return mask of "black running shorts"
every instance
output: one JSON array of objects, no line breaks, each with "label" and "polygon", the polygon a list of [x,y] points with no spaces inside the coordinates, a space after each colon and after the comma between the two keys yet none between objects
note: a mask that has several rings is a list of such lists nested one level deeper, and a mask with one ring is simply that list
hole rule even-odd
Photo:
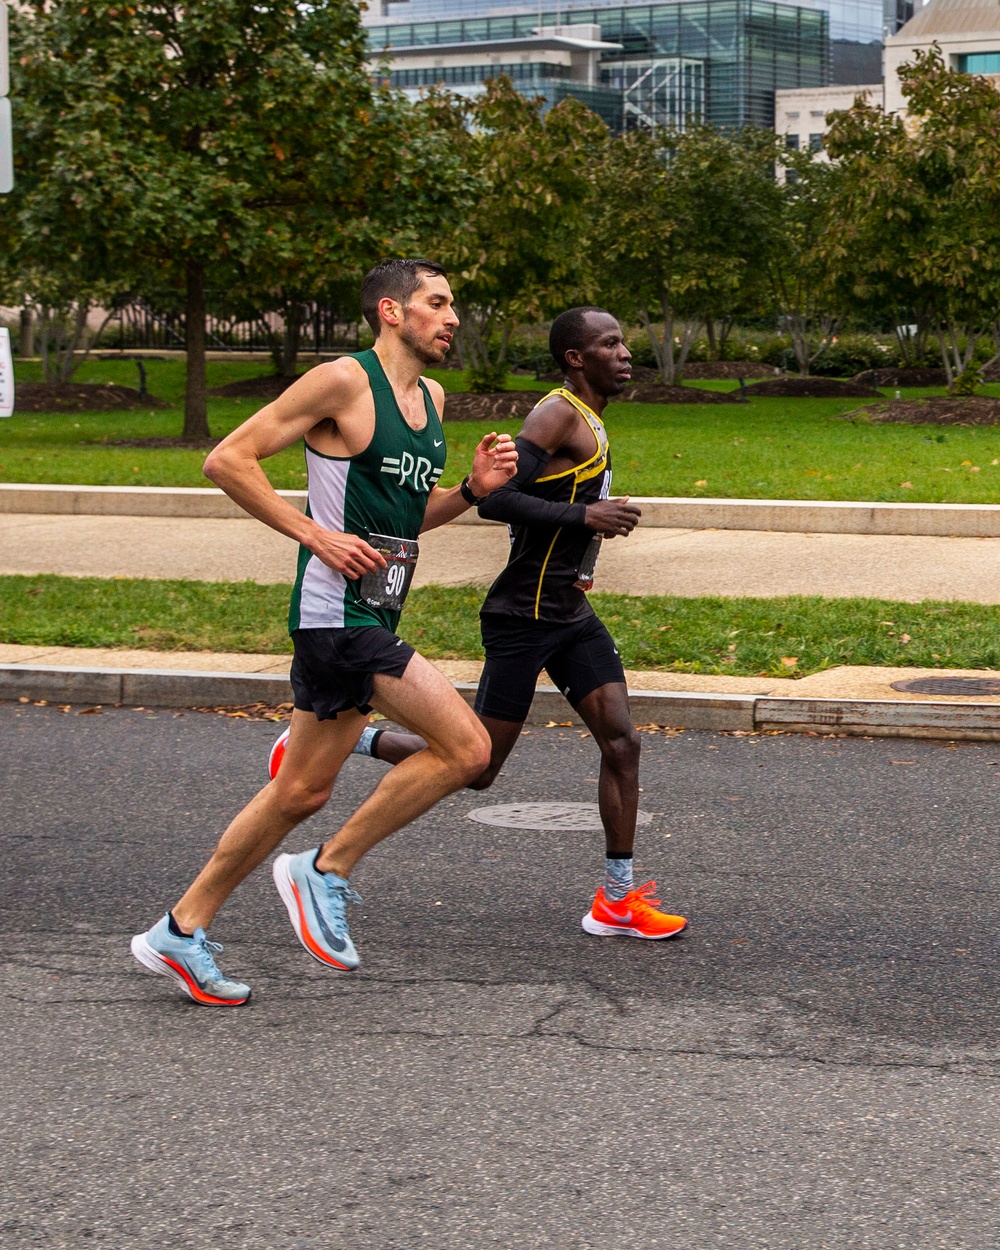
[{"label": "black running shorts", "polygon": [[415,651],[411,646],[382,626],[359,626],[340,628],[299,629],[292,632],[294,652],[290,675],[296,709],[313,712],[319,720],[335,718],[339,712],[354,709],[364,713],[371,711],[370,703],[375,673],[401,677]]},{"label": "black running shorts", "polygon": [[604,624],[595,614],[564,625],[522,617],[482,613],[481,628],[486,658],[474,708],[480,715],[511,722],[525,722],[530,709],[538,676],[543,668],[575,709],[587,695],[603,685],[625,682],[624,670],[615,644]]}]

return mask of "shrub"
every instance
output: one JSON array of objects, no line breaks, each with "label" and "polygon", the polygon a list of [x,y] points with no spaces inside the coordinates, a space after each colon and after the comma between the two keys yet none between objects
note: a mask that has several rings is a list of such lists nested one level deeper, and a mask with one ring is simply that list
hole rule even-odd
[{"label": "shrub", "polygon": [[837,337],[811,367],[811,372],[817,376],[840,377],[845,378],[870,369],[894,367],[900,364],[898,350],[895,346],[888,346],[868,335],[854,334],[845,334]]},{"label": "shrub", "polygon": [[507,375],[506,366],[499,366],[491,365],[480,368],[470,368],[467,373],[467,379],[468,389],[473,393],[482,394],[506,390]]}]

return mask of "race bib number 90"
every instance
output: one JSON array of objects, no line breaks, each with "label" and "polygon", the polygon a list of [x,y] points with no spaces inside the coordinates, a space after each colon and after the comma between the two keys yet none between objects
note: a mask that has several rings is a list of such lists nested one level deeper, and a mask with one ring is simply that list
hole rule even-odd
[{"label": "race bib number 90", "polygon": [[386,561],[386,567],[366,573],[361,579],[360,594],[361,599],[371,606],[397,611],[402,608],[413,578],[419,550],[417,541],[373,533],[369,537],[369,544],[381,554]]}]

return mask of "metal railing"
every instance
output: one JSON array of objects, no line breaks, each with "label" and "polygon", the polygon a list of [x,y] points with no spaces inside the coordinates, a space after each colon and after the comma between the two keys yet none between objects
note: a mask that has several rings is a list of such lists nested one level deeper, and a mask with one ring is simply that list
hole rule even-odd
[{"label": "metal railing", "polygon": [[[99,347],[104,350],[182,350],[186,347],[185,314],[165,302],[138,296],[117,308],[100,336]],[[210,292],[207,298],[206,338],[209,351],[269,352],[280,344],[285,332],[284,318],[277,312],[226,311],[221,300],[214,303]],[[358,321],[349,319],[341,309],[319,302],[304,304],[298,350],[305,353],[335,350],[358,350]]]}]

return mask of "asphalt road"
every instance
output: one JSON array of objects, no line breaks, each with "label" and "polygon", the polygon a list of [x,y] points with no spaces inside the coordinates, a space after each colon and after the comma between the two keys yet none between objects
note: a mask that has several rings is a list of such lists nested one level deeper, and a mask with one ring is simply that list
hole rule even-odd
[{"label": "asphalt road", "polygon": [[[1000,746],[794,737],[737,738],[698,733],[645,738],[642,807],[655,814],[637,861],[660,881],[664,902],[692,917],[690,932],[672,944],[592,939],[579,930],[601,863],[597,834],[493,828],[464,819],[473,807],[529,799],[594,800],[594,744],[565,728],[533,731],[491,793],[462,793],[373,853],[354,881],[366,899],[351,923],[364,963],[356,975],[334,974],[314,964],[296,944],[267,872],[248,882],[218,918],[222,967],[254,984],[254,1002],[234,1012],[199,1009],[128,957],[128,935],[153,923],[198,868],[224,822],[258,785],[275,726],[203,714],[117,710],[94,715],[0,704],[2,985],[3,1133],[0,1143],[0,1246],[332,1250],[650,1246],[680,1250],[987,1249],[998,1244],[997,816]],[[351,759],[328,811],[289,840],[293,850],[315,843],[364,795],[382,765]]]}]

